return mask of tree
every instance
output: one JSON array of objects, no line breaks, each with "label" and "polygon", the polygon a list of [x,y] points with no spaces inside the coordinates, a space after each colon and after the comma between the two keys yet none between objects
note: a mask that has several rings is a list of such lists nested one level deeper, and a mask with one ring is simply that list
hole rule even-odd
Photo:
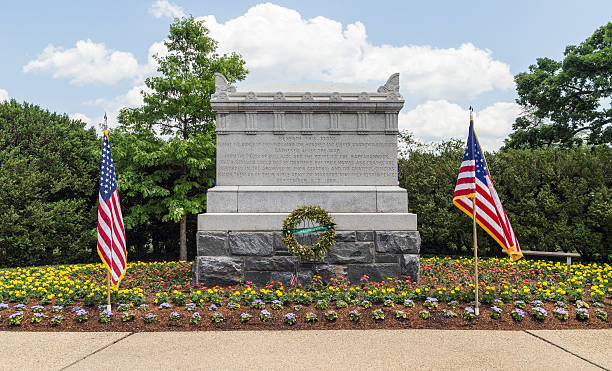
[{"label": "tree", "polygon": [[96,228],[100,150],[100,142],[93,129],[85,130],[82,122],[44,110],[37,106],[11,100],[0,104],[0,266],[33,265],[93,261],[96,242]]},{"label": "tree", "polygon": [[[217,55],[217,42],[208,36],[209,32],[203,23],[191,17],[176,19],[170,26],[168,40],[164,43],[168,50],[167,56],[154,56],[159,65],[157,70],[162,75],[146,79],[145,83],[151,92],[143,92],[144,105],[139,108],[122,110],[118,118],[124,129],[132,134],[136,145],[142,149],[134,160],[133,169],[148,167],[157,168],[142,182],[120,183],[128,192],[140,194],[155,201],[129,213],[139,213],[139,220],[158,217],[159,205],[163,206],[162,221],[180,222],[180,260],[187,260],[186,237],[187,215],[201,212],[205,209],[206,189],[214,184],[214,163],[215,151],[214,114],[210,105],[210,98],[214,91],[214,73],[222,73],[231,83],[246,78],[245,61],[236,53]],[[157,146],[155,151],[149,152],[143,149],[151,145],[145,141],[153,141]]]},{"label": "tree", "polygon": [[515,77],[518,96],[517,103],[523,108],[523,114],[518,118],[513,126],[514,131],[505,144],[510,148],[533,148],[549,146],[574,146],[582,143],[591,144],[612,144],[612,109],[610,99],[612,95],[612,22],[594,31],[593,35],[577,46],[571,45],[566,48],[563,61],[559,62],[548,58],[538,58],[536,65],[529,66],[529,72],[518,73]]}]

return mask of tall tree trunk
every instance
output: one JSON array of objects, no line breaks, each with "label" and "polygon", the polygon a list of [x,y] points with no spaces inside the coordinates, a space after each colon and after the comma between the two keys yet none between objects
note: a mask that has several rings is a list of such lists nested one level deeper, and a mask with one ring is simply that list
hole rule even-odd
[{"label": "tall tree trunk", "polygon": [[180,225],[180,255],[179,260],[184,261],[188,260],[187,259],[187,255],[186,236],[186,229],[187,215],[185,214],[181,220]]}]

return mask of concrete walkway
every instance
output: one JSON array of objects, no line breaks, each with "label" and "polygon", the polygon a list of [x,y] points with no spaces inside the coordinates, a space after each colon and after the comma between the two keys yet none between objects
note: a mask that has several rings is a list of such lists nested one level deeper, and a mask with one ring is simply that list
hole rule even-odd
[{"label": "concrete walkway", "polygon": [[482,331],[406,330],[290,331],[259,331],[102,333],[0,332],[0,370],[95,370],[140,369],[144,370],[185,369],[220,370],[251,369],[299,370],[303,369],[416,370],[464,369],[475,370],[507,369],[552,370],[612,369],[612,329],[602,330]]}]

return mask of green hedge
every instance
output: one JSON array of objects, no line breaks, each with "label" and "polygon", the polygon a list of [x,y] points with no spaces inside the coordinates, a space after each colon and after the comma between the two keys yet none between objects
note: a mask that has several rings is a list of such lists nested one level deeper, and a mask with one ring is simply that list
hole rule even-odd
[{"label": "green hedge", "polygon": [[[612,148],[604,146],[570,149],[553,148],[530,150],[509,150],[486,154],[487,160],[493,181],[522,248],[526,250],[580,252],[586,260],[612,261]],[[458,141],[450,141],[434,146],[419,145],[408,138],[404,157],[399,162],[400,185],[408,190],[409,211],[418,214],[418,225],[422,238],[422,253],[464,254],[472,253],[472,221],[452,204],[452,196],[465,145]],[[479,254],[494,256],[503,254],[497,243],[479,228]]]}]

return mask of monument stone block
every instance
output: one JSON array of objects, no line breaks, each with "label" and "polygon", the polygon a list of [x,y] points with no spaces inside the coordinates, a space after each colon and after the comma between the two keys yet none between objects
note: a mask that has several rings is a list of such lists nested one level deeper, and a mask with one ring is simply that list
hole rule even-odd
[{"label": "monument stone block", "polygon": [[288,283],[295,268],[296,259],[290,256],[282,240],[281,230],[283,221],[292,210],[305,205],[318,205],[328,211],[336,223],[336,244],[322,262],[303,262],[299,264],[299,282],[308,284],[313,275],[320,275],[326,279],[336,275],[348,276],[355,283],[366,273],[374,280],[395,277],[404,272],[414,274],[420,246],[416,215],[408,212],[408,193],[398,186],[397,159],[398,114],[405,102],[399,92],[399,74],[392,75],[384,85],[375,90],[362,89],[351,92],[327,91],[279,92],[242,92],[229,85],[223,75],[217,74],[215,78],[215,93],[210,100],[216,115],[217,151],[216,184],[207,192],[207,212],[198,216],[198,256],[194,265],[194,282],[223,284],[241,279],[258,283],[270,280]]}]

